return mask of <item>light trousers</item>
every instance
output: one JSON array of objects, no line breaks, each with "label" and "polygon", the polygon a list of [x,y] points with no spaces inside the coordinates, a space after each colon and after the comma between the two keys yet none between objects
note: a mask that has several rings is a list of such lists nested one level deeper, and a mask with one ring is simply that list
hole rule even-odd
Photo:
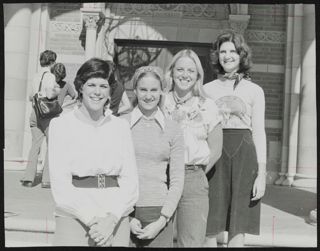
[{"label": "light trousers", "polygon": [[[37,119],[33,108],[30,118],[30,126],[32,137],[32,144],[30,150],[29,149],[28,162],[24,174],[21,180],[24,181],[29,181],[34,182],[37,170],[38,159],[40,154],[40,150],[45,137],[48,142],[48,130],[49,124],[51,119]],[[42,176],[42,182],[50,182],[49,176],[48,161],[48,154],[46,153]]]},{"label": "light trousers", "polygon": [[186,170],[185,176],[185,180],[183,192],[177,208],[176,216],[177,230],[177,241],[178,247],[202,247],[204,243],[206,234],[207,219],[208,215],[209,208],[208,189],[208,181],[206,175],[202,169],[196,170]]}]

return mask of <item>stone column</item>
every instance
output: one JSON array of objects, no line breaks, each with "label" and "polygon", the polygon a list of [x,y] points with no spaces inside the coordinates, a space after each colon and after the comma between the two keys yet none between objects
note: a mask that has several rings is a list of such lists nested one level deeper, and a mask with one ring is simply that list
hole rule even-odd
[{"label": "stone column", "polygon": [[102,12],[101,3],[84,3],[82,8],[81,9],[83,21],[85,23],[86,31],[85,52],[85,59],[87,60],[91,58],[96,56],[96,49],[97,31],[97,27],[98,27],[97,23],[100,18],[100,13]]},{"label": "stone column", "polygon": [[22,156],[24,132],[26,105],[25,95],[27,90],[28,74],[29,49],[30,35],[30,24],[32,13],[32,4],[4,4],[4,35],[5,69],[4,118],[5,135],[4,158],[4,164],[7,169],[16,168],[24,163]]},{"label": "stone column", "polygon": [[283,122],[283,138],[282,143],[281,170],[279,174],[280,175],[279,179],[275,181],[275,184],[280,185],[289,186],[293,183],[294,177],[296,173],[297,157],[298,133],[299,106],[300,84],[300,79],[301,49],[302,27],[302,4],[296,5],[288,5],[287,18],[287,41],[285,75],[284,105]]},{"label": "stone column", "polygon": [[298,139],[298,147],[297,170],[294,183],[291,185],[302,187],[316,187],[317,169],[317,124],[316,101],[316,69],[315,32],[315,12],[314,5],[303,4],[303,19],[302,48],[301,75],[300,102],[299,132]]}]

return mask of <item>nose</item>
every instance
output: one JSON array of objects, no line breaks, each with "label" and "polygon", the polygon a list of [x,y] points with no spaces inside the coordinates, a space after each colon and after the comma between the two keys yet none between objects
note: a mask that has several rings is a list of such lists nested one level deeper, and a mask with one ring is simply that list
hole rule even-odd
[{"label": "nose", "polygon": [[146,92],[145,97],[147,99],[151,99],[152,97],[152,93],[150,92]]},{"label": "nose", "polygon": [[101,88],[98,86],[96,86],[95,90],[94,88],[94,92],[96,95],[100,95],[101,93]]}]

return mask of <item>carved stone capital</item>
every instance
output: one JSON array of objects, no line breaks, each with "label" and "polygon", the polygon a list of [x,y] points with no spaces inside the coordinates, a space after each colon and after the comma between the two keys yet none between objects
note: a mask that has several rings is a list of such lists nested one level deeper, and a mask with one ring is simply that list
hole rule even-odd
[{"label": "carved stone capital", "polygon": [[239,33],[243,35],[244,35],[245,30],[246,30],[250,19],[250,15],[229,15],[229,23],[230,29],[234,30],[234,31]]},{"label": "carved stone capital", "polygon": [[100,18],[99,13],[87,13],[83,14],[83,20],[85,23],[86,28],[89,29],[96,29],[98,25],[97,24],[97,23]]}]

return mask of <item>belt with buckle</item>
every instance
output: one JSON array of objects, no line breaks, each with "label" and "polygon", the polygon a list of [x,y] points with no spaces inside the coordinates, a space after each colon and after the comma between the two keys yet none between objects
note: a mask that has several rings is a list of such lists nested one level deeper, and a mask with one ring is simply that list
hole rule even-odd
[{"label": "belt with buckle", "polygon": [[82,177],[76,176],[72,176],[72,183],[75,187],[86,188],[102,188],[115,187],[119,187],[118,180],[118,176],[108,176],[104,174],[100,174],[96,176],[86,176]]},{"label": "belt with buckle", "polygon": [[194,170],[203,169],[204,170],[206,166],[201,164],[195,164],[191,165],[185,165],[185,170]]}]

